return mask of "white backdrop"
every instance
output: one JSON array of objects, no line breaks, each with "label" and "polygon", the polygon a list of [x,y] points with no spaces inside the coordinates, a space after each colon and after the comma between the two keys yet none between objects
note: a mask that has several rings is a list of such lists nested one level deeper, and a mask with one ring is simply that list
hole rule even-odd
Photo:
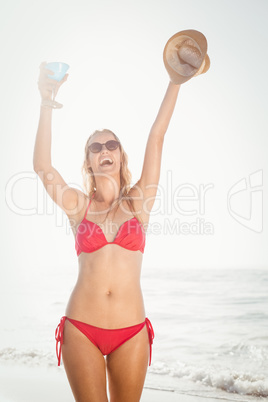
[{"label": "white backdrop", "polygon": [[[93,1],[89,0],[1,1],[0,23],[1,59],[1,106],[1,242],[1,283],[29,274],[34,269],[45,268],[50,272],[67,268],[76,270],[77,259],[74,247],[74,240],[66,217],[45,193],[42,184],[32,169],[33,150],[39,115],[40,96],[36,85],[41,61],[62,61],[70,64],[69,77],[56,99],[65,106],[53,112],[52,163],[70,185],[82,186],[81,170],[85,141],[96,128],[109,128],[119,136],[129,157],[129,163],[135,183],[141,172],[147,137],[165,93],[169,80],[162,58],[163,49],[170,36],[183,29],[198,29],[207,37],[211,67],[207,74],[195,78],[182,85],[172,120],[165,138],[158,198],[152,213],[144,257],[144,266],[170,268],[188,267],[243,268],[268,266],[267,204],[267,98],[267,2],[263,0],[251,1],[177,0]],[[190,195],[196,199],[174,203],[179,186],[184,186],[180,195]],[[201,190],[206,187],[207,191],[201,197]]]}]

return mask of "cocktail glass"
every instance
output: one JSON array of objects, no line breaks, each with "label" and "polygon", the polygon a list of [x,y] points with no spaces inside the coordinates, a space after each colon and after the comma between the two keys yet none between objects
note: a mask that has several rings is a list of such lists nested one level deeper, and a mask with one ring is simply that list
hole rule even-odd
[{"label": "cocktail glass", "polygon": [[[65,63],[59,62],[50,62],[52,63],[47,63],[45,67],[46,68],[49,70],[54,72],[53,76],[49,74],[48,77],[59,82],[63,79],[66,73],[69,68],[69,65]],[[52,91],[52,99],[51,106],[54,108],[61,108],[63,105],[55,101],[55,95],[56,97],[55,90],[54,88]]]}]

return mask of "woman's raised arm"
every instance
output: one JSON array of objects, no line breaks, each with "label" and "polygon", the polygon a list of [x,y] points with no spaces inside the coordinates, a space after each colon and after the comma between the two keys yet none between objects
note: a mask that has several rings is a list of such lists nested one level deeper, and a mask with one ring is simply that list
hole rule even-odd
[{"label": "woman's raised arm", "polygon": [[173,84],[170,80],[168,87],[161,105],[157,116],[152,126],[149,137],[153,132],[154,139],[159,138],[160,141],[163,140],[171,119],[176,103],[180,86]]},{"label": "woman's raised arm", "polygon": [[49,78],[48,79],[48,74],[54,74],[45,68],[46,63],[42,63],[40,67],[40,75],[38,85],[42,101],[40,111],[40,117],[36,137],[33,156],[33,166],[34,170],[41,179],[46,190],[55,203],[61,207],[67,215],[71,216],[75,214],[84,207],[85,196],[81,191],[68,186],[65,181],[56,169],[52,166],[51,157],[52,115],[53,109],[49,105],[53,95],[53,88],[56,94],[60,87],[66,80],[68,75],[65,76],[62,81],[58,82]]},{"label": "woman's raised arm", "polygon": [[150,131],[146,147],[143,166],[141,176],[139,180],[134,187],[139,192],[139,196],[142,196],[143,202],[147,200],[146,205],[146,211],[143,212],[147,215],[149,214],[153,206],[157,190],[160,174],[162,152],[164,137],[169,125],[176,103],[180,86],[170,82],[161,105],[159,111]]}]

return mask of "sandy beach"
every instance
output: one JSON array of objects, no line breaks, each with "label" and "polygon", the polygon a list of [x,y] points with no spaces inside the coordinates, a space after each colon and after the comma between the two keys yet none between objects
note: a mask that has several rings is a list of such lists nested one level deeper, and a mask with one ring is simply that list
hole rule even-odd
[{"label": "sandy beach", "polygon": [[[66,402],[75,402],[66,377],[65,372],[52,369],[47,369],[36,367],[32,368],[23,366],[13,366],[9,364],[0,366],[0,402],[45,402],[49,401]],[[141,400],[141,402],[195,402],[203,402],[208,401],[208,398],[199,397],[192,395],[186,395],[182,393],[144,388]],[[216,399],[209,398],[210,402],[216,402]]]}]

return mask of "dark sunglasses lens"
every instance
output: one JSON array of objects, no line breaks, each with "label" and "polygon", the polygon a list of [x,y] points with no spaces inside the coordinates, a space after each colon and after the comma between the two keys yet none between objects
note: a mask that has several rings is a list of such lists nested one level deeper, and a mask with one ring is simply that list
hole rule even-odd
[{"label": "dark sunglasses lens", "polygon": [[90,151],[94,153],[100,152],[102,147],[102,145],[100,143],[96,142],[92,143],[89,147]]},{"label": "dark sunglasses lens", "polygon": [[119,142],[114,140],[109,140],[111,141],[107,141],[106,144],[105,143],[107,149],[111,151],[117,149],[119,145]]},{"label": "dark sunglasses lens", "polygon": [[[105,145],[108,150],[112,151],[118,148],[119,144],[119,142],[114,140],[110,140],[106,142]],[[90,151],[94,153],[96,153],[100,152],[102,148],[102,144],[98,142],[93,142],[89,147]]]}]

